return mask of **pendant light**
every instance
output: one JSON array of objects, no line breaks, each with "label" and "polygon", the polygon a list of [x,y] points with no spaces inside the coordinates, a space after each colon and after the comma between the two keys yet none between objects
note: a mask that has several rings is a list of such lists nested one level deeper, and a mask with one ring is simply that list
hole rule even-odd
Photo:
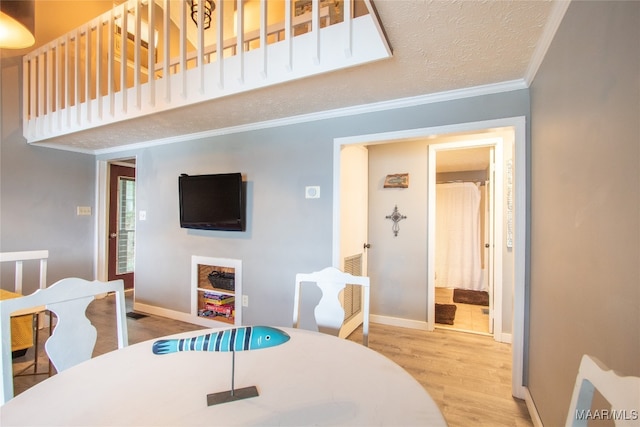
[{"label": "pendant light", "polygon": [[7,49],[20,49],[30,47],[35,43],[34,30],[34,8],[35,10],[34,0],[2,0],[0,3],[0,48]]},{"label": "pendant light", "polygon": [[191,8],[191,16],[193,21],[198,25],[198,13],[204,13],[203,20],[203,29],[208,29],[211,25],[211,16],[216,7],[213,0],[190,0]]}]

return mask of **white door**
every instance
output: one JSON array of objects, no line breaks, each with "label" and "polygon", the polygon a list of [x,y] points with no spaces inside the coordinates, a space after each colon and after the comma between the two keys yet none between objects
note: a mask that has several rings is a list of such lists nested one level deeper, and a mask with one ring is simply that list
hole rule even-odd
[{"label": "white door", "polygon": [[[340,269],[351,274],[367,276],[367,252],[366,248],[368,228],[368,151],[365,146],[355,145],[341,147],[340,157],[340,226],[341,230],[340,247]],[[349,287],[342,295],[341,300],[345,309],[345,323],[340,332],[340,337],[346,337],[362,323],[363,319],[362,312],[359,308],[362,297],[361,287],[357,286],[353,288]]]}]

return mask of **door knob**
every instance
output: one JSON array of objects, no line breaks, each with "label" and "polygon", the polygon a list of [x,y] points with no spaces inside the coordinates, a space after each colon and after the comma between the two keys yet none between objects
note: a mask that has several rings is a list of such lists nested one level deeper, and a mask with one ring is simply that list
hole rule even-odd
[{"label": "door knob", "polygon": [[109,237],[112,238],[118,237],[117,236],[117,234],[115,233],[110,233]]},{"label": "door knob", "polygon": [[363,247],[364,249],[368,249],[372,246],[370,244],[366,243],[364,243]]}]

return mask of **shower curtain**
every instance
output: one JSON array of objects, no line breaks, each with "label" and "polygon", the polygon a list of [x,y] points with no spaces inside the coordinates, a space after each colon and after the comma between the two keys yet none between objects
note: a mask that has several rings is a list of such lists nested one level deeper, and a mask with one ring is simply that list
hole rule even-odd
[{"label": "shower curtain", "polygon": [[482,278],[480,228],[480,205],[481,195],[477,184],[466,182],[436,184],[436,287],[457,288],[475,290],[485,290]]}]

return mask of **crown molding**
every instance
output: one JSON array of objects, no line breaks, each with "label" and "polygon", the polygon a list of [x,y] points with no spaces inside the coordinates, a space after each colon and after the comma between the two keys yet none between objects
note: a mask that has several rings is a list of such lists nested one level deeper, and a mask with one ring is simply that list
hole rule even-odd
[{"label": "crown molding", "polygon": [[545,56],[572,0],[555,0],[549,18],[546,23],[541,36],[537,44],[528,67],[525,73],[524,80],[529,88],[532,83],[538,70],[542,63]]},{"label": "crown molding", "polygon": [[50,143],[33,143],[34,146],[39,146],[94,155],[108,155],[127,151],[143,149],[164,145],[244,132],[291,125],[322,120],[397,109],[405,108],[494,94],[520,90],[529,88],[524,79],[519,79],[498,83],[478,86],[411,97],[400,98],[392,100],[341,108],[271,120],[216,129],[130,144],[102,149],[92,150]]}]

